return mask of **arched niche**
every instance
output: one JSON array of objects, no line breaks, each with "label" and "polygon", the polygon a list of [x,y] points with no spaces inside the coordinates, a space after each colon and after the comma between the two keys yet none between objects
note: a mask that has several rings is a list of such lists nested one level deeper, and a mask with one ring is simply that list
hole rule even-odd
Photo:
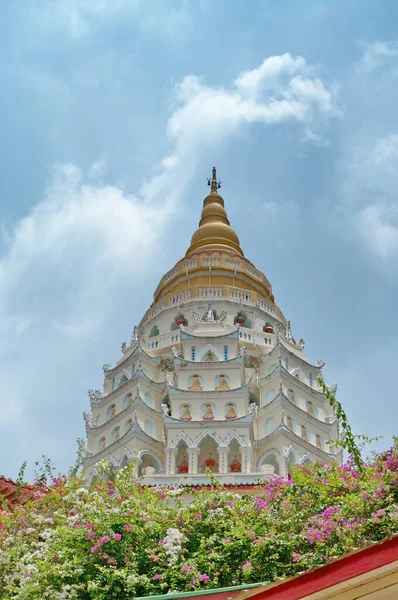
[{"label": "arched niche", "polygon": [[217,447],[217,444],[213,437],[208,434],[200,441],[199,445],[200,451],[198,459],[198,471],[204,473],[208,467],[206,463],[210,461],[214,461],[214,465],[211,468],[212,472],[218,472],[219,469]]},{"label": "arched niche", "polygon": [[149,338],[158,336],[160,332],[159,333],[159,328],[155,325],[153,325],[151,329],[148,338],[149,336]]},{"label": "arched niche", "polygon": [[269,435],[274,431],[275,427],[275,422],[274,417],[270,417],[265,421],[264,426],[264,437],[268,436]]},{"label": "arched niche", "polygon": [[212,421],[216,419],[216,408],[214,403],[208,403],[210,402],[202,404],[200,411],[201,419],[201,420],[208,421]]},{"label": "arched niche", "polygon": [[277,391],[273,388],[272,388],[266,392],[265,396],[265,400],[264,404],[266,405],[270,403],[274,400],[277,395]]},{"label": "arched niche", "polygon": [[268,371],[268,375],[269,375],[274,371],[277,369],[278,365],[277,363],[273,363],[269,366]]},{"label": "arched niche", "polygon": [[154,398],[149,392],[145,392],[144,397],[144,401],[149,407],[154,408],[155,404],[155,402]]},{"label": "arched niche", "polygon": [[178,450],[176,458],[176,473],[188,473],[189,460],[188,447],[187,443],[184,439],[180,439],[176,447]]},{"label": "arched niche", "polygon": [[153,473],[158,473],[163,472],[163,466],[160,460],[152,451],[148,450],[142,450],[138,456],[140,460],[139,467],[139,476],[149,475],[149,476]]},{"label": "arched niche", "polygon": [[145,419],[144,424],[144,430],[146,434],[153,438],[156,438],[156,427],[155,423],[151,420],[149,419]]},{"label": "arched niche", "polygon": [[272,452],[268,452],[262,456],[259,462],[259,469],[260,471],[264,470],[265,472],[265,466],[267,465],[271,465],[274,469],[274,474],[278,475],[280,474],[279,467],[279,463],[278,463],[276,454]]},{"label": "arched niche", "polygon": [[117,388],[121,387],[122,385],[128,381],[127,375],[123,374],[118,381],[117,386]]},{"label": "arched niche", "polygon": [[106,440],[104,436],[102,437],[101,437],[98,443],[98,452],[100,452],[105,449],[106,445]]},{"label": "arched niche", "polygon": [[111,404],[108,408],[106,414],[106,421],[108,421],[114,417],[116,416],[116,406],[115,404]]},{"label": "arched niche", "polygon": [[120,436],[120,429],[119,427],[115,427],[112,431],[111,436],[111,443],[113,443],[119,440]]},{"label": "arched niche", "polygon": [[123,409],[127,408],[128,406],[132,404],[133,400],[132,393],[130,392],[124,397],[123,402]]}]

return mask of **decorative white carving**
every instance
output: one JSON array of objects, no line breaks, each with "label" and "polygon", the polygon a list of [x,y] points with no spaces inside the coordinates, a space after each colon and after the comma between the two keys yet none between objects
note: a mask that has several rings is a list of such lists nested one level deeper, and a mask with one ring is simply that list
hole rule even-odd
[{"label": "decorative white carving", "polygon": [[88,455],[87,449],[85,441],[81,438],[78,438],[77,441],[78,447],[78,451],[80,455],[82,458],[86,458]]},{"label": "decorative white carving", "polygon": [[290,446],[285,447],[284,451],[283,452],[283,457],[288,458],[290,453],[293,448],[293,444],[288,445]]},{"label": "decorative white carving", "polygon": [[239,354],[240,356],[245,357],[246,353],[246,347],[242,345],[240,349]]},{"label": "decorative white carving", "polygon": [[83,411],[83,415],[86,427],[87,428],[92,428],[96,427],[95,422],[91,414],[90,414],[85,411]]},{"label": "decorative white carving", "polygon": [[303,350],[305,346],[305,342],[303,338],[302,337],[299,341],[298,346],[301,350]]},{"label": "decorative white carving", "polygon": [[316,366],[321,369],[325,366],[325,361],[321,359],[318,359],[316,363]]},{"label": "decorative white carving", "polygon": [[105,363],[103,366],[103,370],[105,375],[106,373],[113,369],[112,364],[108,363]]},{"label": "decorative white carving", "polygon": [[180,358],[180,356],[176,347],[174,346],[172,346],[171,350],[174,357],[175,358]]},{"label": "decorative white carving", "polygon": [[162,403],[161,406],[162,414],[165,416],[169,416],[169,406],[166,404]]},{"label": "decorative white carving", "polygon": [[329,392],[334,395],[336,395],[338,387],[338,384],[336,383],[334,383],[329,386],[328,387]]},{"label": "decorative white carving", "polygon": [[207,308],[207,310],[205,316],[205,321],[208,322],[214,322],[214,320],[215,320],[211,302],[209,302]]},{"label": "decorative white carving", "polygon": [[96,390],[90,389],[88,391],[88,395],[90,399],[91,402],[97,403],[101,400],[102,396],[102,394],[100,390]]},{"label": "decorative white carving", "polygon": [[257,407],[256,403],[250,403],[249,406],[249,414],[253,414],[253,415],[257,416],[258,407]]},{"label": "decorative white carving", "polygon": [[173,386],[174,382],[174,373],[172,372],[166,372],[165,375],[165,380],[167,385],[169,386]]}]

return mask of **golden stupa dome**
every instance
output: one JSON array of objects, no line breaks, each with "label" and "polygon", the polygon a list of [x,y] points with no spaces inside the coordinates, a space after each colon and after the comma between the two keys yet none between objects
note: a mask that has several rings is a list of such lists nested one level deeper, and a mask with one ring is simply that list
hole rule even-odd
[{"label": "golden stupa dome", "polygon": [[238,253],[242,256],[244,255],[240,245],[239,237],[230,225],[224,206],[224,201],[218,192],[220,185],[217,181],[216,176],[216,170],[213,166],[212,179],[208,181],[211,186],[211,193],[204,199],[201,217],[198,228],[194,233],[191,239],[191,244],[186,253],[186,255],[198,250],[202,250],[207,248],[228,250],[232,250]]}]

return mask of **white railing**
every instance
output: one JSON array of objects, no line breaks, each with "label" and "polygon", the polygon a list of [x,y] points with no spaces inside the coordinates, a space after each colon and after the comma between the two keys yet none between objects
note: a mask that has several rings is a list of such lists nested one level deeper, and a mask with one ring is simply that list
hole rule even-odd
[{"label": "white railing", "polygon": [[238,270],[240,267],[240,262],[241,261],[228,258],[226,258],[225,261],[225,265],[229,268]]},{"label": "white railing", "polygon": [[223,296],[223,288],[209,287],[207,288],[197,288],[197,293],[198,297],[203,298],[218,298]]},{"label": "white railing", "polygon": [[150,319],[157,315],[157,314],[163,310],[164,306],[164,302],[162,301],[161,301],[148,311],[148,319]]},{"label": "white railing", "polygon": [[174,295],[173,295],[169,297],[169,305],[171,306],[178,305],[183,302],[189,300],[191,297],[191,290],[187,290]]},{"label": "white railing", "polygon": [[257,306],[270,314],[276,315],[276,307],[269,304],[261,299],[258,299],[257,304]]},{"label": "white railing", "polygon": [[164,277],[164,283],[166,283],[176,276],[178,273],[178,269],[179,268],[175,267],[167,273]]},{"label": "white railing", "polygon": [[193,269],[197,267],[197,261],[193,259],[194,260],[189,260],[184,262],[182,266],[184,272],[188,270]]},{"label": "white railing", "polygon": [[261,281],[263,281],[263,274],[254,268],[249,265],[246,265],[246,271],[248,272],[256,278]]},{"label": "white railing", "polygon": [[242,290],[231,288],[229,290],[229,297],[240,301],[246,301],[251,302],[252,300],[252,294],[249,292]]},{"label": "white railing", "polygon": [[246,328],[240,326],[239,331],[239,338],[243,341],[261,346],[273,346],[275,342],[275,336],[269,336],[263,333]]},{"label": "white railing", "polygon": [[152,338],[148,339],[147,346],[148,350],[153,350],[157,349],[175,345],[180,343],[180,334],[179,330],[174,332],[168,332]]},{"label": "white railing", "polygon": [[216,267],[220,265],[220,258],[218,257],[205,257],[204,256],[203,261],[204,266],[212,266],[212,267],[216,266]]}]

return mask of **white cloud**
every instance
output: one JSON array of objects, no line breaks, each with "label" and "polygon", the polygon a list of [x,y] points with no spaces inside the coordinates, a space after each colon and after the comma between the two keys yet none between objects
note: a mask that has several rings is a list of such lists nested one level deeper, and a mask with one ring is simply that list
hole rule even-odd
[{"label": "white cloud", "polygon": [[191,31],[192,25],[191,12],[187,3],[182,0],[178,0],[173,3],[169,0],[158,0],[155,5],[144,0],[67,0],[47,0],[38,11],[36,6],[31,12],[35,19],[40,21],[47,29],[58,28],[66,32],[69,36],[78,40],[90,34],[105,23],[118,18],[124,20],[131,19],[137,28],[144,32],[167,38],[168,42],[178,40],[183,36],[188,36]]},{"label": "white cloud", "polygon": [[265,60],[260,68],[245,72],[237,77],[230,87],[210,87],[194,75],[185,77],[177,87],[177,98],[180,104],[169,120],[169,134],[183,142],[186,134],[202,140],[206,137],[214,143],[219,135],[228,135],[245,123],[276,124],[287,121],[295,121],[320,125],[322,119],[333,117],[337,114],[336,98],[333,90],[327,88],[321,80],[305,74],[308,69],[304,58],[286,54],[280,57],[271,57]]},{"label": "white cloud", "polygon": [[357,70],[364,74],[369,74],[384,64],[389,59],[398,56],[398,42],[394,41],[388,42],[375,41],[366,45],[361,59],[357,65]]},{"label": "white cloud", "polygon": [[369,255],[377,259],[376,264],[383,270],[386,265],[391,265],[390,273],[397,271],[398,241],[398,134],[390,134],[385,136],[378,138],[371,143],[350,149],[351,161],[345,166],[345,176],[342,180],[341,195],[341,204],[338,208],[338,220],[349,236],[355,235],[364,246]]},{"label": "white cloud", "polygon": [[376,204],[378,205],[369,205],[357,214],[357,229],[359,234],[378,259],[384,260],[393,257],[398,257],[398,204],[394,205]]}]

